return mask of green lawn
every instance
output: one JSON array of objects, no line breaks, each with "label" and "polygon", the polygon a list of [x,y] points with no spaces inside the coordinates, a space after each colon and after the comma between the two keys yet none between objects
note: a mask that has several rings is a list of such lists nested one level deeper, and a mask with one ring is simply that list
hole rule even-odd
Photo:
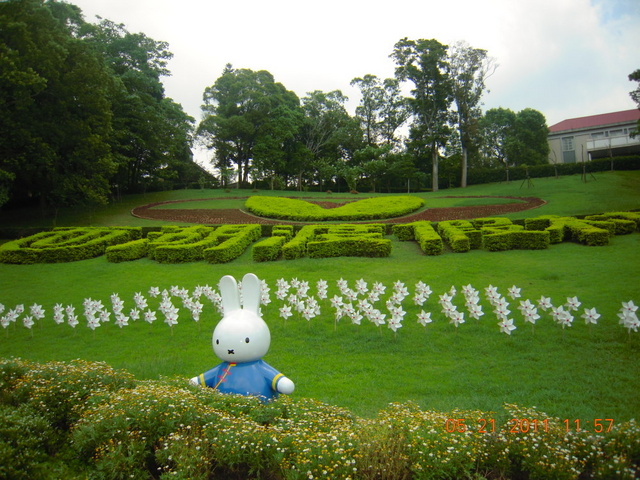
[{"label": "green lawn", "polygon": [[[265,360],[295,381],[297,397],[310,397],[349,408],[359,415],[372,416],[390,402],[414,400],[425,408],[448,410],[456,407],[500,412],[503,402],[532,406],[560,418],[629,420],[640,415],[640,375],[640,332],[628,334],[615,316],[623,301],[633,300],[639,305],[640,233],[615,237],[608,247],[588,247],[567,242],[542,251],[472,252],[431,257],[422,255],[415,243],[393,241],[392,257],[379,259],[341,258],[254,263],[249,252],[227,265],[210,265],[204,262],[166,266],[147,259],[112,265],[103,257],[74,263],[51,265],[0,265],[0,302],[8,309],[18,304],[43,304],[48,316],[31,330],[13,324],[0,335],[0,357],[15,356],[41,361],[80,358],[105,361],[118,368],[126,368],[142,379],[169,376],[191,377],[219,363],[211,349],[211,331],[220,317],[207,301],[201,323],[191,321],[185,309],[173,331],[163,323],[161,313],[153,326],[139,320],[122,329],[110,322],[91,332],[82,316],[82,301],[89,296],[109,305],[109,296],[116,291],[125,302],[126,311],[133,307],[133,294],[156,286],[167,289],[175,285],[193,290],[197,285],[216,285],[221,275],[253,272],[270,284],[272,303],[262,310],[272,332],[272,347]],[[322,314],[309,322],[293,316],[285,325],[279,317],[274,285],[278,278],[329,281],[329,297],[338,293],[335,281],[344,277],[352,286],[357,279],[386,284],[387,293],[377,305],[382,311],[395,281],[402,280],[411,292],[403,303],[407,315],[397,335],[387,328],[378,329],[365,320],[359,327],[343,318],[334,330],[334,315],[328,300],[321,302]],[[640,172],[606,172],[584,184],[579,177],[535,179],[533,188],[520,187],[520,183],[486,185],[420,195],[428,202],[452,195],[542,196],[548,203],[537,210],[508,215],[515,219],[547,214],[578,214],[640,208]],[[498,322],[483,294],[490,283],[504,295],[512,284],[522,288],[522,300],[550,296],[556,306],[576,295],[583,304],[571,327],[563,330],[545,312],[534,328],[525,324],[517,309],[518,300],[508,299],[517,328],[511,337],[499,332]],[[58,224],[148,225],[152,223],[127,216],[133,206],[154,201],[222,196],[229,193],[208,190],[170,192],[125,198],[120,204],[88,212],[60,212]],[[456,330],[441,314],[437,296],[455,286],[458,291],[468,283],[481,291],[484,316],[478,321],[469,318]],[[415,321],[419,310],[410,299],[417,281],[428,283],[434,292],[424,308],[432,313],[433,323],[424,328]],[[52,310],[56,303],[75,305],[81,323],[75,329],[53,323]],[[580,317],[583,307],[596,307],[601,316],[599,324],[588,328]],[[21,226],[39,224],[40,219],[23,217]],[[461,292],[453,299],[459,310],[465,310]],[[149,299],[150,308],[157,308],[158,300]],[[255,192],[243,192],[232,195],[249,196]]]}]

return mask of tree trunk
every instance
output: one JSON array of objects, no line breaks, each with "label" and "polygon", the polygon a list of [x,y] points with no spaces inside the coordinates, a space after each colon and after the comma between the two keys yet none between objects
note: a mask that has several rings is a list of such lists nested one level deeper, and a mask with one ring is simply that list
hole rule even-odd
[{"label": "tree trunk", "polygon": [[439,181],[438,174],[438,162],[439,158],[437,150],[434,145],[432,152],[432,191],[434,192],[438,191],[438,185]]},{"label": "tree trunk", "polygon": [[463,146],[462,150],[462,154],[461,177],[461,188],[466,188],[467,186],[467,175],[468,159],[468,155],[467,148]]}]

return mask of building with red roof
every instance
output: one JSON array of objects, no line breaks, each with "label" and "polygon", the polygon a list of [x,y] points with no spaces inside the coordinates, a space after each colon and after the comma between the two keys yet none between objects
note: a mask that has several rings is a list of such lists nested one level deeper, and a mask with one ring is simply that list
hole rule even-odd
[{"label": "building with red roof", "polygon": [[640,134],[633,139],[630,134],[637,130],[640,113],[640,109],[633,109],[624,111],[601,114],[564,120],[550,127],[548,138],[550,149],[550,163],[571,163],[588,161],[599,158],[626,155],[640,154]]}]

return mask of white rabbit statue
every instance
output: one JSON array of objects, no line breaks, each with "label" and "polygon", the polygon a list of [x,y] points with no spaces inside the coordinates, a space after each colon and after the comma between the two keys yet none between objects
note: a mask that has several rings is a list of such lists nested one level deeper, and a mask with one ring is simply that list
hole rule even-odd
[{"label": "white rabbit statue", "polygon": [[206,372],[191,379],[191,383],[208,386],[224,393],[260,396],[263,401],[268,401],[277,397],[279,393],[290,394],[294,391],[294,383],[289,379],[262,360],[270,345],[270,330],[260,315],[260,307],[261,289],[260,282],[256,275],[249,273],[244,276],[242,282],[242,306],[238,285],[234,277],[228,275],[221,278],[219,287],[222,298],[223,318],[214,329],[212,342],[214,352],[223,362]]}]

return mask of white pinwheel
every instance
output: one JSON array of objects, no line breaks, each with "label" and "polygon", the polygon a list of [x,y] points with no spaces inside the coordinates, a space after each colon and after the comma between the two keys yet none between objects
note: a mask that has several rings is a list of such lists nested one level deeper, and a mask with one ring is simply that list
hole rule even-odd
[{"label": "white pinwheel", "polygon": [[147,310],[144,314],[144,320],[150,324],[152,324],[156,319],[156,312],[151,310]]},{"label": "white pinwheel", "polygon": [[520,288],[515,285],[514,285],[508,289],[508,295],[513,299],[520,298],[521,296],[521,288]]},{"label": "white pinwheel", "polygon": [[427,324],[432,322],[431,316],[431,312],[426,312],[422,309],[421,312],[417,314],[418,321],[421,325],[426,326]]},{"label": "white pinwheel", "polygon": [[596,308],[592,308],[590,309],[584,308],[584,312],[581,316],[585,321],[586,325],[596,324],[601,315],[596,311]]},{"label": "white pinwheel", "polygon": [[45,317],[45,311],[42,306],[34,303],[34,304],[30,306],[30,314],[35,320],[39,320]]},{"label": "white pinwheel", "polygon": [[507,334],[507,335],[511,335],[511,332],[517,328],[513,323],[513,319],[510,319],[506,318],[502,320],[498,324],[500,327],[500,331]]},{"label": "white pinwheel", "polygon": [[33,317],[30,315],[26,315],[23,319],[23,324],[26,328],[31,329],[35,322],[34,321]]},{"label": "white pinwheel", "polygon": [[567,307],[568,311],[577,311],[578,309],[581,305],[581,303],[576,296],[572,297],[567,297],[567,299],[565,305]]},{"label": "white pinwheel", "polygon": [[545,311],[545,312],[553,308],[552,301],[550,297],[541,296],[537,303],[538,303],[538,307]]},{"label": "white pinwheel", "polygon": [[291,307],[290,305],[286,304],[279,308],[279,314],[286,322],[286,319],[292,316]]}]

